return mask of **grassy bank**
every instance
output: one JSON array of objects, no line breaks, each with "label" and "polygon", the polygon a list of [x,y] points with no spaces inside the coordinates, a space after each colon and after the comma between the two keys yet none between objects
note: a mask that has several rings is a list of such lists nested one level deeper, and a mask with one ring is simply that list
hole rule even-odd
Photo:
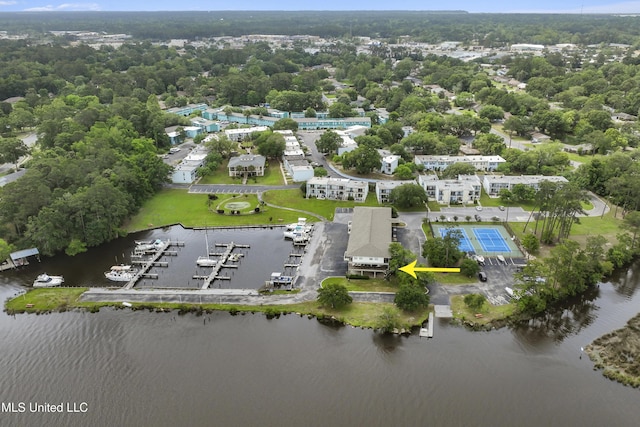
[{"label": "grassy bank", "polygon": [[364,280],[348,279],[344,277],[331,277],[323,280],[322,284],[339,284],[345,286],[349,291],[358,292],[395,292],[399,289],[396,285],[386,280],[379,278],[373,278]]},{"label": "grassy bank", "polygon": [[492,323],[505,321],[509,317],[514,314],[516,308],[514,304],[499,305],[497,306],[486,302],[480,310],[475,311],[466,306],[463,295],[455,295],[450,298],[451,306],[454,318],[472,327],[485,327],[491,325]]},{"label": "grassy bank", "polygon": [[[341,309],[332,309],[321,306],[316,300],[302,303],[278,305],[203,304],[157,303],[138,303],[132,302],[131,310],[168,311],[175,311],[181,314],[192,312],[198,314],[215,311],[226,311],[233,314],[242,313],[263,313],[269,317],[276,317],[282,314],[294,313],[338,322],[364,328],[377,328],[379,319],[386,307],[396,307],[392,304],[378,303],[363,303],[355,302]],[[58,311],[66,311],[72,309],[82,309],[93,312],[97,312],[103,307],[124,308],[120,302],[81,302],[77,300],[87,288],[49,288],[47,289],[35,289],[8,301],[5,305],[5,310],[9,313],[44,313]],[[421,325],[428,316],[429,309],[425,309],[412,313],[400,312],[399,322],[406,328]]]},{"label": "grassy bank", "polygon": [[322,216],[330,220],[333,220],[335,209],[339,207],[346,207],[350,208],[356,206],[380,206],[377,202],[375,194],[372,192],[369,193],[365,203],[358,203],[354,201],[341,201],[308,199],[304,198],[301,190],[297,189],[289,190],[271,190],[264,193],[264,201],[275,205],[294,208],[312,212]]},{"label": "grassy bank", "polygon": [[[132,232],[155,227],[160,227],[173,224],[180,223],[187,227],[196,226],[231,226],[281,224],[296,222],[300,214],[292,211],[265,206],[261,206],[261,212],[257,214],[243,215],[221,215],[215,212],[215,207],[221,204],[226,199],[230,199],[234,195],[224,195],[218,194],[218,200],[213,200],[209,206],[208,194],[192,194],[182,189],[164,189],[146,202],[140,210],[125,226],[127,232]],[[259,205],[256,195],[246,195],[249,197],[238,199],[249,201],[254,206]],[[309,221],[316,221],[316,218],[309,218]]]}]

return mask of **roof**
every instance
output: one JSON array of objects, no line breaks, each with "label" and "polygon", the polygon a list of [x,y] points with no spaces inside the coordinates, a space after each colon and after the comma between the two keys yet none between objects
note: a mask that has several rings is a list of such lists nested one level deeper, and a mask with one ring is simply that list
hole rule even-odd
[{"label": "roof", "polygon": [[241,166],[247,167],[249,166],[260,167],[264,167],[266,160],[264,156],[260,155],[243,155],[239,156],[230,158],[228,166],[229,168]]},{"label": "roof", "polygon": [[392,242],[391,221],[391,208],[383,207],[355,207],[353,213],[351,231],[346,252],[346,257],[360,256],[389,258],[389,246]]},{"label": "roof", "polygon": [[13,261],[31,256],[39,255],[39,252],[37,248],[29,248],[31,249],[27,249],[14,252],[10,254],[10,256],[12,260]]}]

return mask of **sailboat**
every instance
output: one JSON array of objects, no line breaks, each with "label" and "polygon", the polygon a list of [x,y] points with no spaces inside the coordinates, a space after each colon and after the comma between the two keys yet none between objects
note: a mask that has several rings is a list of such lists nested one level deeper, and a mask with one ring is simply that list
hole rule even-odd
[{"label": "sailboat", "polygon": [[205,228],[206,253],[206,256],[199,256],[196,262],[197,266],[204,267],[213,267],[217,264],[217,260],[210,257],[209,246],[208,241],[207,228]]}]

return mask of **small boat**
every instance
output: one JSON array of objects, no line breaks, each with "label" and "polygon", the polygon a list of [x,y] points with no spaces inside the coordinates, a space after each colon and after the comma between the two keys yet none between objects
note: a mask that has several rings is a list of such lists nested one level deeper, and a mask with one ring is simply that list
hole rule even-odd
[{"label": "small boat", "polygon": [[117,282],[127,282],[133,279],[137,272],[129,265],[118,265],[116,266],[112,266],[110,270],[104,273],[105,277],[109,280]]},{"label": "small boat", "polygon": [[509,287],[505,287],[505,290],[508,295],[513,298],[514,297],[514,293],[513,289]]},{"label": "small boat", "polygon": [[240,260],[241,254],[230,254],[228,258],[229,262],[230,261],[236,262]]},{"label": "small boat", "polygon": [[201,267],[212,267],[216,266],[217,262],[217,260],[213,258],[211,258],[207,256],[201,256],[197,258],[196,264]]},{"label": "small boat", "polygon": [[36,280],[32,283],[34,288],[39,288],[56,287],[61,285],[64,281],[63,276],[51,276],[45,273],[37,276]]},{"label": "small boat", "polygon": [[199,256],[196,262],[197,266],[204,267],[215,267],[217,263],[217,259],[210,258],[210,253],[208,241],[207,229],[205,227],[205,232],[206,252],[206,256]]},{"label": "small boat", "polygon": [[155,251],[159,249],[165,244],[162,240],[158,239],[154,240],[156,241],[151,242],[139,241],[135,241],[136,247],[135,246],[135,251],[140,252],[151,251]]}]

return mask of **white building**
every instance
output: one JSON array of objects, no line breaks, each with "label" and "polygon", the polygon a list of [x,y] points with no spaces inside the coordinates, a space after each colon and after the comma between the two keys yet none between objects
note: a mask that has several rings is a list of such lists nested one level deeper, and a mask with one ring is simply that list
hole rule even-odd
[{"label": "white building", "polygon": [[385,174],[389,174],[389,175],[393,174],[398,166],[398,162],[401,156],[390,154],[392,155],[383,156],[381,159],[381,172]]},{"label": "white building", "polygon": [[230,140],[238,142],[248,139],[253,132],[261,132],[265,131],[270,128],[266,126],[254,126],[249,128],[229,129],[225,129],[225,134],[228,138]]},{"label": "white building", "polygon": [[439,180],[435,174],[430,175],[419,175],[418,182],[425,190],[430,200],[434,200],[443,205],[458,204],[466,204],[473,203],[480,199],[482,186],[480,178],[476,175],[459,175],[457,179]]},{"label": "white building", "polygon": [[390,198],[391,192],[396,187],[406,184],[416,184],[415,180],[409,180],[397,181],[399,180],[391,181],[376,181],[376,197],[379,204],[383,204],[391,202]]},{"label": "white building", "polygon": [[491,197],[499,197],[500,190],[505,189],[512,190],[515,185],[522,184],[533,188],[538,191],[541,182],[546,181],[558,183],[568,183],[567,179],[561,176],[524,175],[516,176],[504,176],[484,175],[483,187],[486,193]]},{"label": "white building", "polygon": [[392,221],[391,208],[377,207],[354,207],[347,249],[344,255],[344,260],[348,262],[349,271],[361,274],[370,273],[375,277],[379,273],[383,273],[389,268],[389,246],[392,241]]},{"label": "white building", "polygon": [[445,169],[449,166],[456,163],[464,163],[473,165],[476,170],[481,171],[495,171],[499,165],[506,162],[501,156],[483,156],[479,155],[475,156],[459,156],[437,155],[416,155],[414,159],[414,163],[424,166],[425,170],[430,170],[441,171]]},{"label": "white building", "polygon": [[335,131],[342,139],[338,147],[337,152],[338,155],[341,155],[347,152],[350,152],[358,148],[357,142],[352,138],[348,132],[342,131]]},{"label": "white building", "polygon": [[359,181],[342,178],[318,177],[312,177],[307,181],[306,188],[306,198],[312,198],[338,200],[348,200],[352,199],[357,202],[365,202],[368,194],[368,183],[363,181]]},{"label": "white building", "polygon": [[171,178],[172,183],[181,184],[191,184],[197,179],[197,170],[204,165],[206,156],[209,153],[205,150],[198,146],[191,151],[174,169]]}]

